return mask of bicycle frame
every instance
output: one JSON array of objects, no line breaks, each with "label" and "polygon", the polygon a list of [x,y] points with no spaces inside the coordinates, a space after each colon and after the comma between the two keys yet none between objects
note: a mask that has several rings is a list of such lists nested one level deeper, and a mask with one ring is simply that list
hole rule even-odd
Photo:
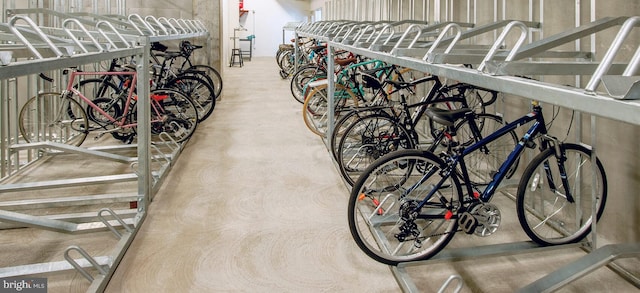
[{"label": "bicycle frame", "polygon": [[[70,93],[76,95],[90,107],[102,115],[112,123],[122,129],[136,127],[138,123],[137,122],[126,124],[127,114],[130,112],[131,100],[137,98],[134,95],[135,88],[137,80],[137,76],[136,72],[128,72],[124,71],[116,72],[79,72],[75,71],[71,73],[67,87],[65,97],[70,98],[72,97],[67,95]],[[74,82],[77,76],[86,76],[88,75],[113,76],[118,76],[125,77],[130,76],[131,78],[129,89],[122,113],[125,114],[119,119],[112,116],[102,109],[81,93],[78,89],[74,88]],[[150,100],[152,112],[156,114],[156,119],[151,119],[151,122],[162,122],[162,117],[161,115],[163,111],[159,101],[167,97],[158,97],[152,96]]]},{"label": "bicycle frame", "polygon": [[[482,193],[477,198],[483,202],[489,202],[495,193],[497,186],[505,179],[507,172],[517,160],[523,152],[525,148],[529,146],[532,140],[540,134],[546,134],[547,130],[540,105],[534,104],[533,110],[529,113],[512,122],[507,124],[491,134],[481,139],[472,145],[464,149],[458,154],[451,157],[451,162],[447,164],[445,176],[441,179],[429,193],[422,202],[419,203],[416,210],[420,210],[438,190],[450,176],[458,176],[455,174],[457,165],[460,164],[462,172],[462,179],[466,182],[470,182],[469,177],[464,160],[465,156],[475,151],[483,151],[482,148],[491,142],[530,122],[535,121],[523,136],[504,162],[503,162],[498,171]],[[427,173],[413,186],[404,193],[408,194],[423,183],[433,173]],[[473,121],[472,117],[468,117],[472,131],[480,137],[480,132],[477,126]],[[471,184],[465,184],[467,193],[472,196],[473,192]],[[547,143],[543,141],[542,149],[547,147]],[[466,115],[474,115],[472,112]],[[570,193],[566,196],[570,198]]]},{"label": "bicycle frame", "polygon": [[124,106],[123,113],[129,113],[129,109],[137,80],[137,74],[133,72],[82,72],[72,71],[67,86],[65,96],[69,93],[76,95],[88,105],[116,125],[123,128],[132,127],[138,124],[125,124],[126,120],[126,114],[118,120],[99,107],[88,98],[81,93],[78,89],[74,88],[74,82],[77,76],[97,75],[104,76],[108,75],[111,76],[132,76],[128,95]]}]

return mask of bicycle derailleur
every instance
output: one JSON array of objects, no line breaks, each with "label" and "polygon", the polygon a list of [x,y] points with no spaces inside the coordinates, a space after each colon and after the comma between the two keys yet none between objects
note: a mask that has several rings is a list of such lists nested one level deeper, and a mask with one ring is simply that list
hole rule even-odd
[{"label": "bicycle derailleur", "polygon": [[409,200],[402,203],[400,207],[400,218],[403,223],[399,228],[400,232],[394,235],[398,241],[403,242],[409,240],[414,240],[414,244],[417,248],[421,246],[421,242],[419,238],[420,232],[415,222],[418,216],[418,212],[416,209],[418,205],[417,201]]},{"label": "bicycle derailleur", "polygon": [[481,237],[485,237],[491,235],[496,232],[500,225],[501,221],[501,213],[497,206],[490,203],[486,203],[478,202],[473,205],[465,212],[461,214],[458,220],[458,224],[465,233],[470,234],[474,234]]}]

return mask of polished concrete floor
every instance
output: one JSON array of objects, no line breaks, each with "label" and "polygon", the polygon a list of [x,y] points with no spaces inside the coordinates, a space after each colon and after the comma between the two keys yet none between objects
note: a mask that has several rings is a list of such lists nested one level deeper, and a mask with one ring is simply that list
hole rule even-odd
[{"label": "polished concrete floor", "polygon": [[[202,124],[189,142],[149,207],[147,217],[108,285],[107,292],[401,292],[390,267],[376,262],[362,253],[352,239],[347,226],[347,191],[321,139],[306,129],[301,117],[301,105],[291,97],[288,80],[280,79],[274,58],[255,57],[243,67],[225,68],[223,97],[211,117]],[[406,268],[406,274],[400,274],[420,292],[436,292],[450,275],[460,275],[465,282],[461,292],[513,292],[560,267],[585,255],[580,248],[563,248],[549,251],[520,251],[489,257],[432,262]],[[71,241],[67,235],[31,229],[14,229],[0,233],[1,263],[6,266],[10,255],[17,255],[27,250],[34,251],[22,262],[36,262],[58,253]],[[527,239],[518,226],[512,202],[504,196],[495,200],[503,215],[503,226],[494,236],[482,238],[460,234],[451,242],[450,247],[468,247],[473,252],[477,246],[519,242]],[[607,268],[602,268],[564,288],[559,292],[638,292],[635,288]],[[75,272],[47,277],[57,281],[49,292],[83,292],[90,284]],[[93,248],[90,253],[107,252],[116,242],[109,233],[73,236]]]},{"label": "polished concrete floor", "polygon": [[[321,139],[306,129],[301,117],[301,105],[293,99],[289,91],[289,81],[280,79],[273,58],[255,58],[243,67],[227,68],[224,78],[224,95],[211,118],[201,125],[151,206],[148,217],[111,281],[107,292],[399,292],[400,288],[389,267],[369,259],[357,248],[349,233],[346,216],[348,191],[339,176]],[[508,254],[504,256],[408,267],[406,276],[422,292],[435,292],[451,274],[459,274],[465,279],[464,292],[511,292],[584,255],[579,248],[567,248],[546,252]],[[606,269],[565,288],[566,292],[605,292],[616,286],[618,292],[636,289]],[[503,211],[506,231],[484,239],[462,235],[451,246],[468,246],[526,240],[526,236],[518,228],[512,206]]]}]

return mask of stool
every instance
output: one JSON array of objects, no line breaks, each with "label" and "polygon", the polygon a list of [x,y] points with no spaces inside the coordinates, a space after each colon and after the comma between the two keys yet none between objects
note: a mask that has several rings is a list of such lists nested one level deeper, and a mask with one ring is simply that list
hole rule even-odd
[{"label": "stool", "polygon": [[[229,65],[229,67],[231,67],[235,65],[236,63],[240,65],[241,68],[243,65],[243,58],[242,53],[240,49],[232,49],[231,59]],[[238,59],[238,61],[236,61],[236,56]]]}]

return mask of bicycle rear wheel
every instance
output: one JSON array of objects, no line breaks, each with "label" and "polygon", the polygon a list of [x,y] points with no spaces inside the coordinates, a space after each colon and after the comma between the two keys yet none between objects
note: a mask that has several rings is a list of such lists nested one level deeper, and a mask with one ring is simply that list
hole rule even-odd
[{"label": "bicycle rear wheel", "polygon": [[202,72],[207,75],[212,83],[212,86],[214,89],[216,99],[220,97],[223,87],[223,81],[219,72],[213,67],[202,64],[194,65],[188,68],[187,71],[198,71]]},{"label": "bicycle rear wheel", "polygon": [[41,93],[36,96],[29,99],[22,107],[19,114],[19,129],[23,139],[28,143],[32,142],[45,141],[61,143],[75,146],[79,146],[84,142],[89,131],[89,122],[82,105],[73,99],[61,98],[61,93]]},{"label": "bicycle rear wheel", "polygon": [[[595,192],[597,220],[603,214],[607,196],[607,181],[604,169],[600,161],[596,161],[596,174],[593,174],[593,161],[591,157],[591,150],[583,146],[575,144],[561,144],[559,148],[562,153],[559,161],[553,148],[549,148],[536,156],[525,169],[518,187],[516,202],[518,218],[523,229],[530,238],[536,242],[545,245],[554,245],[578,242],[589,234],[593,219],[593,176],[595,175]],[[558,166],[565,167],[566,180],[562,179],[562,174]],[[568,193],[572,196],[573,200],[568,200]]]},{"label": "bicycle rear wheel", "polygon": [[216,96],[215,95],[215,90],[204,80],[198,76],[183,74],[169,81],[166,87],[175,89],[180,91],[189,97],[194,102],[197,107],[198,112],[199,122],[203,121],[211,115],[215,107]]},{"label": "bicycle rear wheel", "polygon": [[[376,161],[368,167],[354,185],[349,198],[348,217],[350,231],[357,244],[367,255],[380,262],[391,265],[403,262],[427,259],[435,255],[447,245],[457,230],[458,224],[455,216],[462,205],[462,192],[460,184],[454,175],[444,179],[439,171],[447,165],[433,153],[416,150],[401,150],[387,155]],[[444,182],[420,209],[418,206],[442,179]],[[444,203],[451,204],[447,208]]]},{"label": "bicycle rear wheel", "polygon": [[152,120],[156,120],[152,124],[151,133],[157,135],[163,132],[167,133],[172,139],[179,143],[186,141],[193,135],[196,130],[198,123],[198,110],[196,104],[187,96],[181,92],[173,89],[156,89],[151,91],[151,96],[162,98],[158,103],[161,107],[158,112],[154,112],[152,105]]}]

